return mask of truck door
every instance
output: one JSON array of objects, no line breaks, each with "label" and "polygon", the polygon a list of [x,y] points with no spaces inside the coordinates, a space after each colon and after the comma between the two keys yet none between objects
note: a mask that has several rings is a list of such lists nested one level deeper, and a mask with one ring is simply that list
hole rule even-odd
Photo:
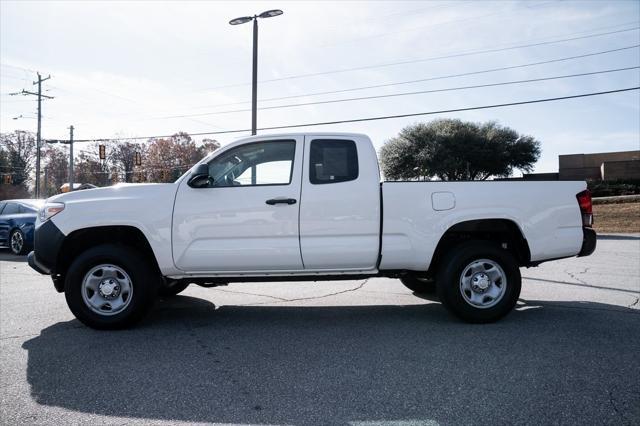
[{"label": "truck door", "polygon": [[303,137],[288,137],[284,138],[268,138],[247,142],[224,149],[209,161],[209,173],[214,182],[205,188],[190,188],[184,179],[180,184],[175,201],[172,234],[174,262],[179,269],[191,272],[222,272],[299,271],[303,270],[300,251],[298,230],[300,185],[302,169]]},{"label": "truck door", "polygon": [[307,135],[305,139],[305,164],[302,180],[302,193],[300,207],[300,242],[305,270],[370,270],[376,267],[379,250],[380,212],[380,181],[376,155],[370,140],[364,136],[344,137],[346,136]]}]

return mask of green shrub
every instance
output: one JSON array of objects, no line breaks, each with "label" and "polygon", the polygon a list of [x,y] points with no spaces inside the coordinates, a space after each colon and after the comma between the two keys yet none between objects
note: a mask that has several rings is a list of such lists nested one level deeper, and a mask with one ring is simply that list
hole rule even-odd
[{"label": "green shrub", "polygon": [[630,179],[628,180],[616,180],[594,181],[588,181],[587,183],[588,187],[591,192],[593,197],[599,197],[640,194],[640,179]]}]

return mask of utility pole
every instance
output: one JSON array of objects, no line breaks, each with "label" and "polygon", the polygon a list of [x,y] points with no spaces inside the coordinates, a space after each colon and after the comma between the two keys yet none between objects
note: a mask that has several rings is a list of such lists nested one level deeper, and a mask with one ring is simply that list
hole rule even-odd
[{"label": "utility pole", "polygon": [[45,168],[44,173],[44,192],[46,198],[48,195],[48,170],[49,169]]},{"label": "utility pole", "polygon": [[43,79],[39,72],[37,72],[38,81],[33,82],[33,86],[37,84],[38,88],[37,93],[24,90],[18,93],[13,93],[10,95],[15,95],[19,94],[26,95],[33,95],[38,97],[37,131],[36,163],[35,192],[35,198],[40,198],[40,177],[41,147],[42,138],[41,135],[42,107],[42,98],[49,99],[53,99],[53,97],[42,94],[42,83],[52,77],[50,75]]},{"label": "utility pole", "polygon": [[70,132],[69,147],[69,180],[68,178],[69,184],[69,192],[72,192],[74,187],[74,162],[73,147],[74,127],[72,124],[69,128]]},{"label": "utility pole", "polygon": [[258,19],[254,18],[253,23],[253,53],[252,76],[252,135],[257,135],[257,86],[258,64]]}]

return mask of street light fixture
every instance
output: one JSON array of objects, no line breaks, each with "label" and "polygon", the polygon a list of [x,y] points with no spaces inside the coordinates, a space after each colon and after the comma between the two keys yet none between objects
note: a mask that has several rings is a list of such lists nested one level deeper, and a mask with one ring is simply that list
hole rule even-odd
[{"label": "street light fixture", "polygon": [[259,15],[240,17],[228,21],[230,25],[238,25],[253,21],[253,61],[252,84],[252,135],[256,135],[257,125],[257,63],[258,57],[257,53],[258,45],[258,23],[257,25],[258,18],[268,18],[278,16],[283,14],[283,11],[278,9],[274,9],[263,12]]}]

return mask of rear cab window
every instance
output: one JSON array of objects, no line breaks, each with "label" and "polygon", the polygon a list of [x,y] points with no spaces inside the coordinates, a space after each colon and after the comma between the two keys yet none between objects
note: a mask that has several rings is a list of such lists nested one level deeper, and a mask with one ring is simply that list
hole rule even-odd
[{"label": "rear cab window", "polygon": [[315,139],[311,141],[310,150],[310,163],[309,176],[311,184],[328,184],[352,181],[358,178],[359,172],[357,150],[355,142],[351,140],[327,139]]}]

